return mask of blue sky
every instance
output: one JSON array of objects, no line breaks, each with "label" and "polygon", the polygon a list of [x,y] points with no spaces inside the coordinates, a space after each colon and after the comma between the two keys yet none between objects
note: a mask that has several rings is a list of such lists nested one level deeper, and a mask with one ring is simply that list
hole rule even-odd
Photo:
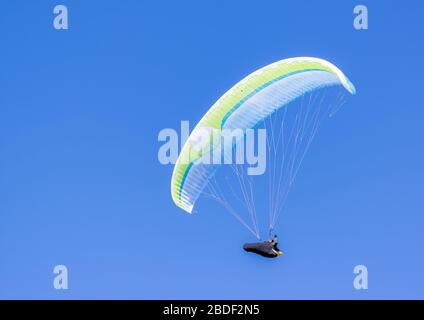
[{"label": "blue sky", "polygon": [[[355,31],[352,24],[355,1],[174,1],[153,2],[130,1],[3,1],[0,5],[0,151],[0,298],[55,299],[115,298],[120,299],[257,299],[336,298],[341,299],[424,298],[423,215],[423,161],[424,111],[422,107],[423,5],[412,1],[363,1],[369,8],[369,31]],[[187,216],[173,204],[169,190],[172,167],[161,165],[157,159],[157,133],[164,128],[178,128],[181,120],[196,122],[222,93],[247,74],[274,61],[295,56],[315,56],[330,60],[343,69],[359,91],[320,132],[303,164],[280,224],[280,236],[285,256],[277,260],[267,260],[244,253],[240,247],[252,237],[217,206],[205,206],[197,215]],[[69,10],[69,31],[59,31],[52,27],[53,9],[56,4],[66,4]],[[53,288],[53,267],[59,264],[67,265],[69,272],[69,289],[61,292]],[[353,266],[365,264],[369,272],[369,290],[360,292],[353,288]]]}]

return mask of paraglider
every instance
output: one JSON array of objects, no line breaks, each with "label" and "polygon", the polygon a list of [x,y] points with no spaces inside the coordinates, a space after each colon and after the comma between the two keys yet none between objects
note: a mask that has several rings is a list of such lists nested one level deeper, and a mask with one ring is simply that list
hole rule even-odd
[{"label": "paraglider", "polygon": [[243,248],[245,251],[255,253],[264,257],[271,258],[276,258],[283,255],[282,251],[278,248],[278,239],[276,235],[275,234],[274,239],[262,242],[254,243],[248,243],[244,244]]},{"label": "paraglider", "polygon": [[[240,130],[241,134],[236,135],[236,142],[245,138],[247,131],[265,125],[270,133],[267,138],[269,158],[276,157],[270,162],[269,195],[269,218],[268,231],[274,230],[277,220],[287,198],[288,193],[304,157],[324,115],[332,115],[335,108],[324,109],[323,104],[325,96],[320,98],[317,94],[322,88],[341,87],[345,91],[336,97],[336,108],[341,106],[346,91],[352,95],[356,93],[355,88],[343,72],[330,62],[318,58],[298,57],[279,61],[264,67],[247,76],[217,100],[198,123],[183,146],[173,171],[171,183],[171,192],[174,203],[187,213],[191,213],[199,198],[203,195],[217,201],[259,240],[260,236],[260,225],[253,199],[254,194],[251,176],[244,177],[244,169],[233,165],[233,171],[242,190],[242,199],[251,219],[251,226],[228,201],[228,193],[219,189],[226,183],[219,183],[214,176],[225,164],[217,164],[210,161],[216,151],[225,159],[235,145],[234,141],[228,143],[212,137],[218,136],[227,130]],[[246,244],[243,249],[266,256],[280,256],[281,252],[276,246],[273,240],[254,244]],[[290,105],[296,101],[301,105],[296,108]],[[231,183],[230,179],[226,176],[226,182]],[[293,117],[288,114],[295,111]],[[281,131],[277,136],[277,128]],[[235,199],[240,197],[232,196]]]}]

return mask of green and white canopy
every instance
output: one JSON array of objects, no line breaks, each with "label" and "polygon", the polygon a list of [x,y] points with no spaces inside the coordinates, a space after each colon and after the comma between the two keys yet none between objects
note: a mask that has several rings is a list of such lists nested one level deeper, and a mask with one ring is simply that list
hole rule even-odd
[{"label": "green and white canopy", "polygon": [[274,112],[300,97],[315,90],[325,87],[342,85],[350,94],[355,94],[355,88],[341,70],[329,62],[321,59],[308,57],[299,57],[279,61],[259,69],[246,77],[234,86],[215,102],[196,126],[183,147],[173,171],[171,186],[172,197],[176,205],[191,214],[195,203],[213,174],[216,166],[199,161],[204,156],[196,145],[199,135],[206,130],[211,130],[219,132],[225,129],[247,129],[255,127]]}]

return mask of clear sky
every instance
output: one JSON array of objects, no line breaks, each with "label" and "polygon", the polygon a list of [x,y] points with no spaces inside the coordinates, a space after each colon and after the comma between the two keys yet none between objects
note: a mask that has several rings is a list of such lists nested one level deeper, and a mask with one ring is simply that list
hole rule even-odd
[{"label": "clear sky", "polygon": [[[0,3],[0,298],[61,299],[89,298],[170,299],[226,298],[231,299],[337,298],[424,298],[423,216],[424,110],[422,105],[423,5],[420,1],[361,1],[369,8],[369,31],[356,31],[353,27],[353,8],[359,1],[99,1],[9,1]],[[163,166],[157,161],[158,133],[163,128],[178,128],[182,119],[196,123],[217,98],[241,78],[258,68],[281,59],[296,56],[314,56],[330,60],[340,67],[356,85],[358,92],[320,132],[304,162],[281,220],[279,233],[285,256],[276,260],[267,260],[242,252],[242,243],[254,240],[237,222],[216,206],[204,206],[196,215],[186,215],[173,204],[170,194],[171,166]],[[69,31],[53,29],[53,6],[64,3],[69,8]],[[53,267],[59,264],[67,265],[69,273],[69,289],[61,292],[53,288]],[[353,289],[353,267],[359,264],[367,265],[369,273],[369,289],[360,291]]]}]

